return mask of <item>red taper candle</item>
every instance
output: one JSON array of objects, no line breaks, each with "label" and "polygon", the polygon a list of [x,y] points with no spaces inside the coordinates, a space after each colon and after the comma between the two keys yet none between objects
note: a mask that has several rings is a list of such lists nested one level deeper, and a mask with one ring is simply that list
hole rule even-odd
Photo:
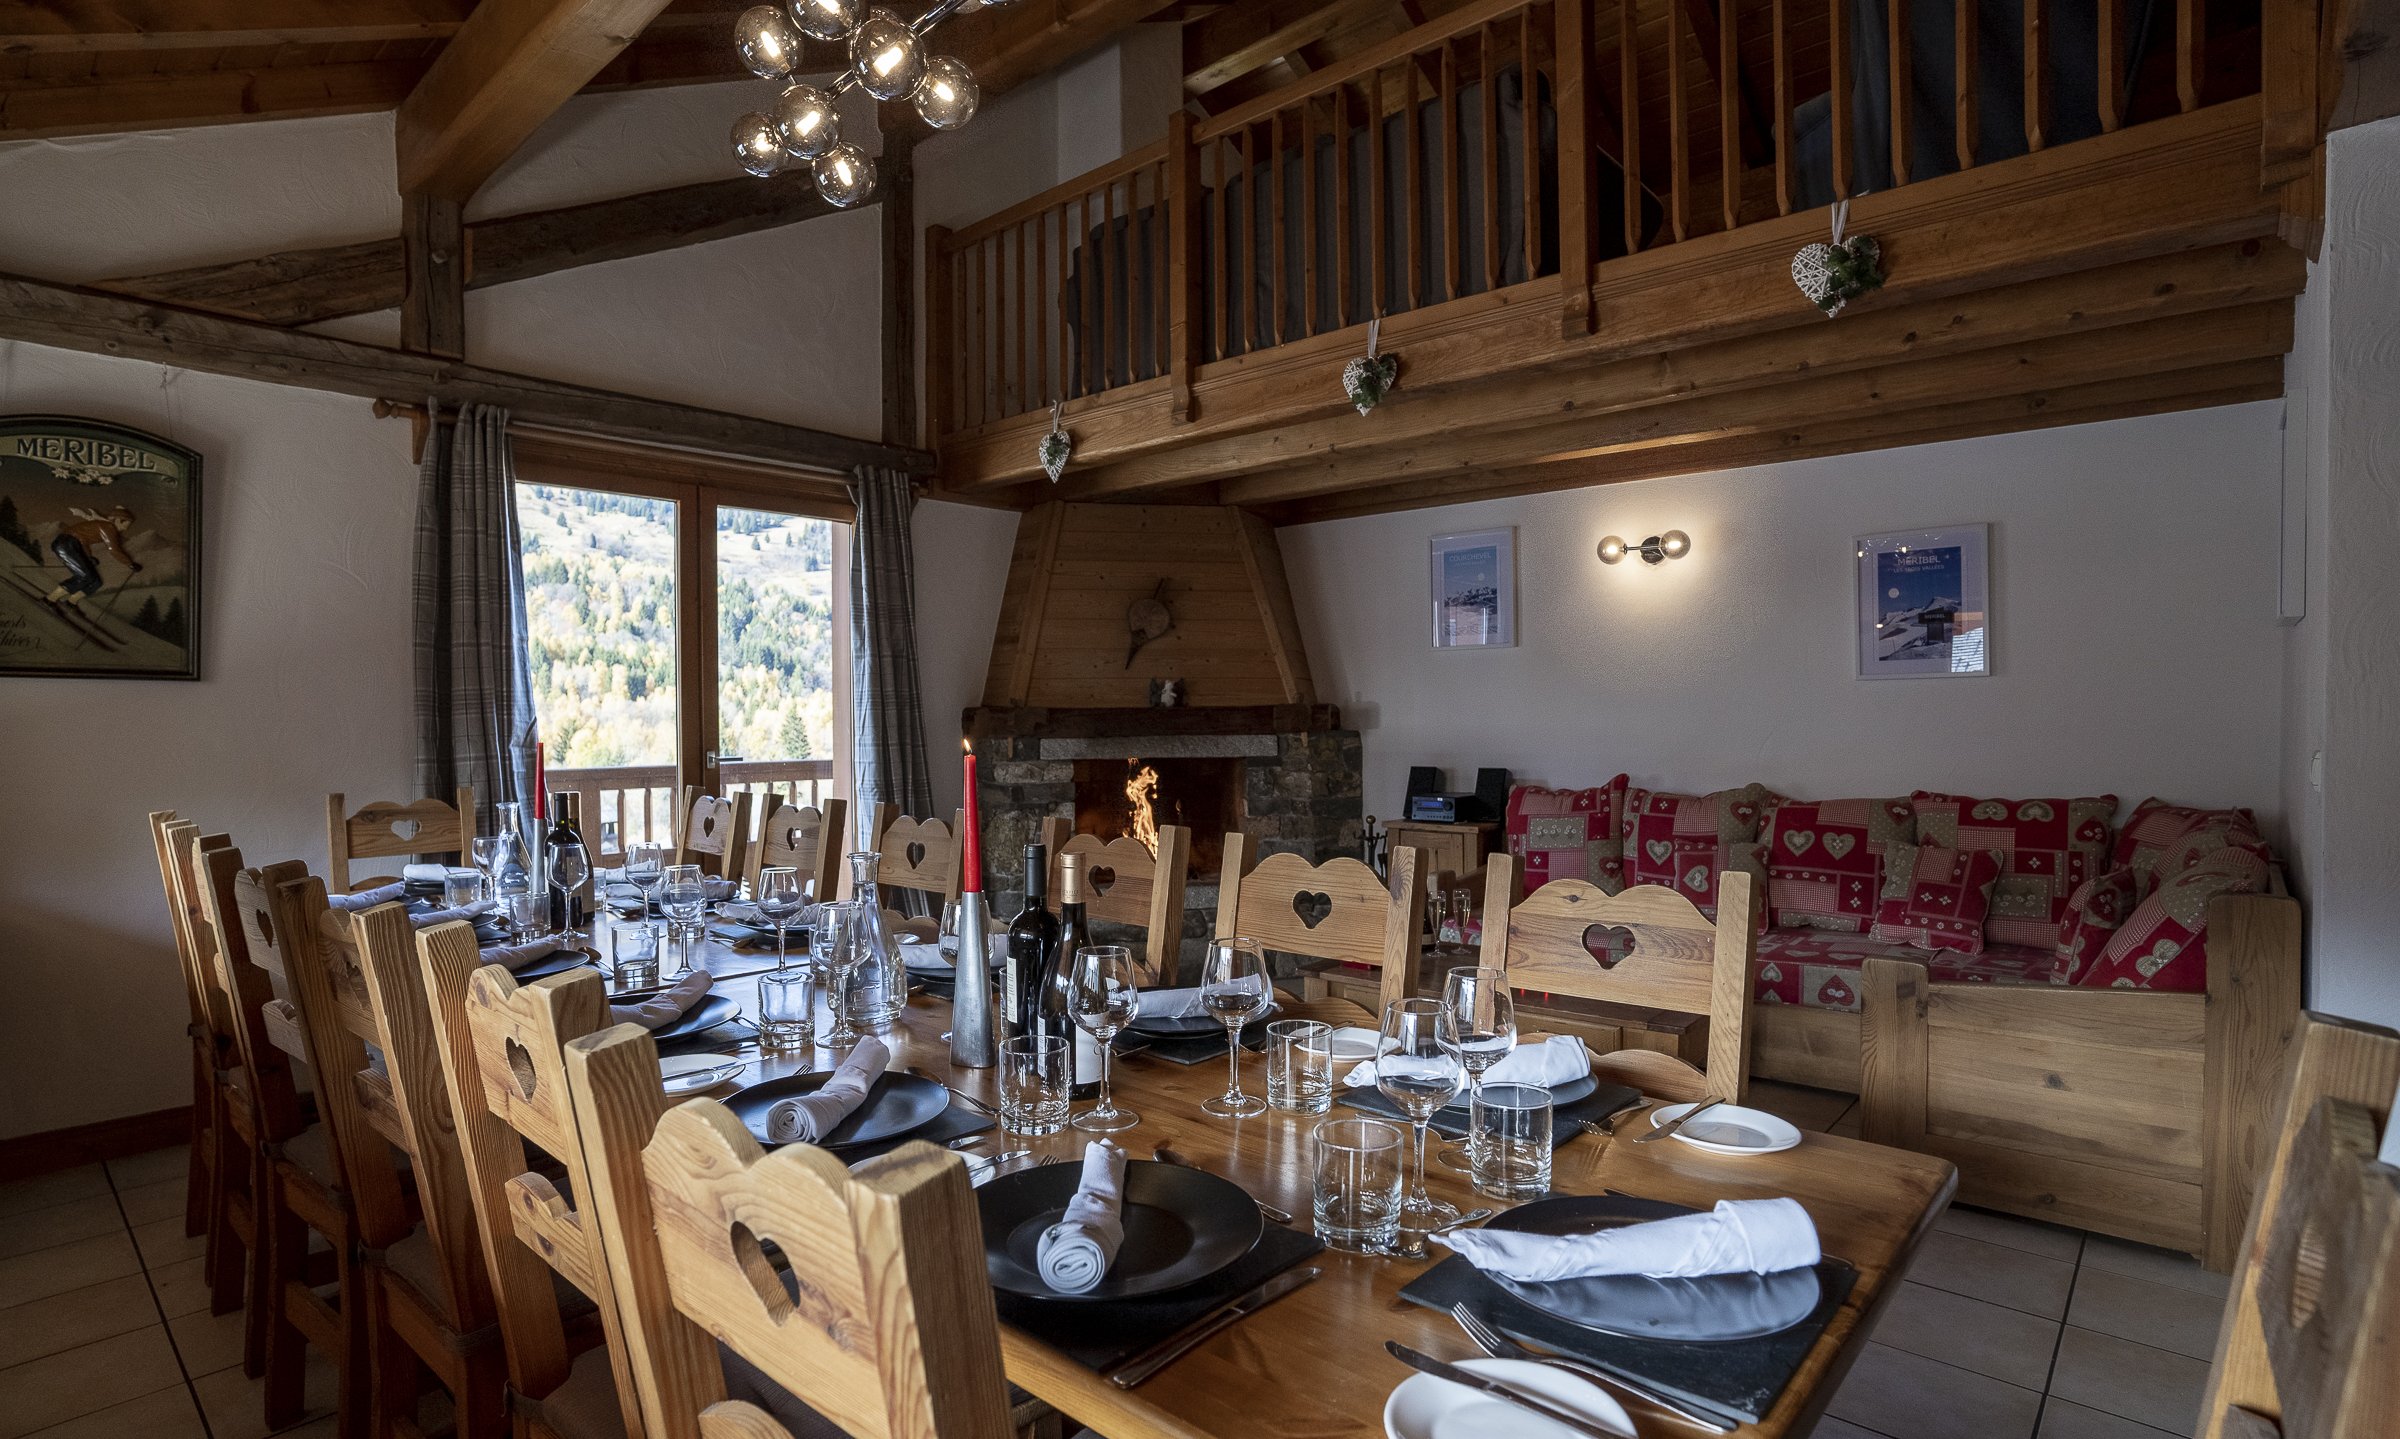
[{"label": "red taper candle", "polygon": [[964,751],[964,810],[961,867],[961,893],[981,893],[981,866],[979,804],[977,789],[977,760],[970,741],[962,740]]}]

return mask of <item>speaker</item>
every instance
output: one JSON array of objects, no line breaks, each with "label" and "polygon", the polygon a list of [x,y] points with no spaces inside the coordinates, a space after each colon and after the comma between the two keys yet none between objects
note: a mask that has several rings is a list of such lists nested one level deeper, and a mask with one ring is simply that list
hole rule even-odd
[{"label": "speaker", "polygon": [[1480,818],[1487,821],[1498,821],[1505,816],[1511,785],[1511,773],[1505,768],[1478,768],[1474,792],[1476,806],[1481,811]]},{"label": "speaker", "polygon": [[1443,773],[1437,766],[1411,766],[1409,772],[1405,798],[1412,799],[1421,794],[1438,793],[1443,787]]}]

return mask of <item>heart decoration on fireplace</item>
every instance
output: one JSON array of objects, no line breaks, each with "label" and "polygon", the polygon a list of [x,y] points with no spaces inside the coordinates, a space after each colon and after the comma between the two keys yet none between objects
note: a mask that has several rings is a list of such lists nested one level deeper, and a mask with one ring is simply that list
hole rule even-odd
[{"label": "heart decoration on fireplace", "polygon": [[1086,878],[1094,894],[1098,896],[1106,896],[1114,886],[1118,875],[1112,866],[1092,866],[1087,868]]},{"label": "heart decoration on fireplace", "polygon": [[1584,928],[1581,937],[1582,946],[1605,970],[1612,969],[1633,953],[1636,947],[1636,934],[1626,926],[1595,923]]},{"label": "heart decoration on fireplace", "polygon": [[1330,915],[1332,904],[1329,894],[1321,892],[1302,891],[1293,895],[1292,908],[1306,929],[1313,930]]}]

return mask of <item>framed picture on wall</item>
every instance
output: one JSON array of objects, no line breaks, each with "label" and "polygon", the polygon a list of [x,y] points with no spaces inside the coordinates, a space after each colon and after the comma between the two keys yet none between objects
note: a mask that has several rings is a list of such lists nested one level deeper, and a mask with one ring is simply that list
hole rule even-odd
[{"label": "framed picture on wall", "polygon": [[199,679],[201,462],[196,452],[140,431],[100,421],[54,416],[0,417],[0,675],[174,679]]},{"label": "framed picture on wall", "polygon": [[1973,524],[1860,537],[1854,544],[1857,588],[1856,637],[1858,677],[1865,679],[1987,676],[1990,672],[1989,525]]},{"label": "framed picture on wall", "polygon": [[1435,536],[1430,542],[1430,592],[1434,648],[1513,646],[1516,642],[1516,619],[1513,527]]}]

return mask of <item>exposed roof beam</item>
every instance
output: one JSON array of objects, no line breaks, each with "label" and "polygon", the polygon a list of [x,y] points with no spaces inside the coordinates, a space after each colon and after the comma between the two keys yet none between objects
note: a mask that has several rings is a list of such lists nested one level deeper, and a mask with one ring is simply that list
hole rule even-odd
[{"label": "exposed roof beam", "polygon": [[1186,92],[1202,96],[1279,59],[1290,61],[1302,48],[1333,35],[1358,20],[1387,8],[1390,0],[1334,0],[1311,9],[1301,0],[1249,0],[1197,23],[1186,33]]},{"label": "exposed roof beam", "polygon": [[1170,0],[1021,0],[1017,3],[988,5],[945,23],[933,36],[937,49],[957,54],[970,65],[987,99],[1027,81],[1096,46],[1129,27],[1167,11]]},{"label": "exposed roof beam", "polygon": [[665,0],[482,0],[397,111],[396,132],[399,189],[404,195],[427,194],[464,203],[531,135],[535,129],[633,42],[665,6]]},{"label": "exposed roof beam", "polygon": [[[473,8],[474,0],[0,0],[0,54],[59,53],[129,50],[213,49],[275,45],[323,45],[447,39],[459,30]],[[676,28],[727,29],[742,6],[737,0],[675,0],[648,33]]]},{"label": "exposed roof beam", "polygon": [[0,274],[0,338],[364,398],[431,396],[447,402],[500,404],[521,418],[591,434],[763,459],[840,474],[864,463],[926,474],[933,456],[922,451],[782,423],[479,367],[450,360]]}]

